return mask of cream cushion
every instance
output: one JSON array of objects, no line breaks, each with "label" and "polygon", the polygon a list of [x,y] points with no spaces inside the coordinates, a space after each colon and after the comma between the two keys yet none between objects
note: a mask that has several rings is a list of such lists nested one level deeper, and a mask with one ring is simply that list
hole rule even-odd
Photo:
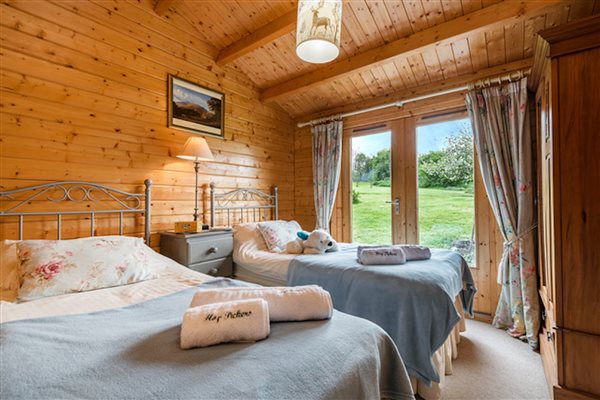
[{"label": "cream cushion", "polygon": [[280,252],[285,251],[286,245],[287,243],[296,239],[298,231],[302,231],[300,225],[295,221],[275,220],[277,221],[270,221],[258,223],[257,226],[267,246],[270,251]]}]

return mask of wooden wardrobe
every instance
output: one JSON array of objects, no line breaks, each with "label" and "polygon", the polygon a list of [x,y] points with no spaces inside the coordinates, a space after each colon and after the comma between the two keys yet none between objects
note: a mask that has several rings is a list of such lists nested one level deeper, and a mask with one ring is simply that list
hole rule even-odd
[{"label": "wooden wardrobe", "polygon": [[539,240],[540,292],[544,308],[540,344],[540,349],[546,376],[554,399],[577,399],[600,398],[600,16],[595,16],[539,33],[530,84],[536,95],[536,114],[538,153]]}]

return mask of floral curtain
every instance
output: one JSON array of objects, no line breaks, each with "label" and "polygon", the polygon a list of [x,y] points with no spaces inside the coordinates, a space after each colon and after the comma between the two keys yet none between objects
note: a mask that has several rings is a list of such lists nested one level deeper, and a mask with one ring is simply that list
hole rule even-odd
[{"label": "floral curtain", "polygon": [[503,286],[493,322],[495,327],[507,329],[510,334],[516,337],[526,337],[531,347],[535,349],[538,345],[537,337],[540,323],[540,314],[537,284],[537,271],[535,255],[535,240],[536,216],[532,183],[534,178],[534,143],[529,122],[526,77],[519,81],[486,88],[469,90],[466,100],[469,114],[475,135],[475,142],[479,157],[479,162],[486,190],[497,221],[504,238],[504,247],[498,274],[498,283]]},{"label": "floral curtain", "polygon": [[334,121],[327,123],[311,127],[312,137],[313,175],[314,199],[316,214],[316,229],[323,229],[329,232],[329,224],[332,214],[341,171],[342,129],[343,125],[342,121]]}]

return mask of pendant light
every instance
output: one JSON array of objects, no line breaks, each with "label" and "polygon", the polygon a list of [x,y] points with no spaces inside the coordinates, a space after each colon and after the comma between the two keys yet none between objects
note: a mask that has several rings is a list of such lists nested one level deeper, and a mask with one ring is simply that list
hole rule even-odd
[{"label": "pendant light", "polygon": [[342,0],[298,0],[298,6],[296,40],[296,53],[303,60],[312,63],[326,63],[332,61],[339,55],[342,14]]}]

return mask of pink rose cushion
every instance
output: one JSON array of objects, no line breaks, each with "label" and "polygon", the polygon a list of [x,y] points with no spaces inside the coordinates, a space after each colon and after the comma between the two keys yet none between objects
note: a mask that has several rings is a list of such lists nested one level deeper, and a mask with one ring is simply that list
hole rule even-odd
[{"label": "pink rose cushion", "polygon": [[288,221],[279,220],[275,221],[271,221],[263,222],[258,224],[258,229],[262,235],[262,236],[270,251],[276,251],[274,252],[284,251],[287,243],[296,239],[298,231],[302,231],[300,225],[295,221]]},{"label": "pink rose cushion", "polygon": [[141,238],[111,236],[70,240],[30,240],[17,243],[18,273],[22,283],[18,291],[18,301],[27,301],[45,297],[92,290],[129,284],[158,277],[148,260],[148,251]]}]

